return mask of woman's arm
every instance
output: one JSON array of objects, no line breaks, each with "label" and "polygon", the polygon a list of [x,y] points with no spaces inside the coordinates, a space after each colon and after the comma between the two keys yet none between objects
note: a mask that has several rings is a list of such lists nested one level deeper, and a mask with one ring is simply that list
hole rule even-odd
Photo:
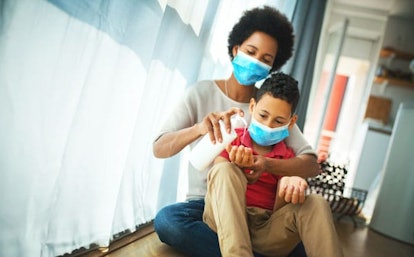
[{"label": "woman's arm", "polygon": [[252,167],[255,173],[260,173],[266,171],[276,175],[287,176],[298,176],[304,178],[316,176],[320,173],[320,168],[315,155],[311,154],[302,154],[293,158],[287,159],[276,159],[268,158],[260,156],[254,156],[254,163]]},{"label": "woman's arm", "polygon": [[230,117],[235,114],[244,115],[243,111],[239,108],[233,107],[226,111],[222,112],[214,112],[210,113],[200,122],[190,127],[175,131],[167,132],[156,139],[153,145],[153,152],[155,157],[160,158],[165,158],[173,156],[182,150],[182,149],[196,140],[200,137],[208,133],[211,141],[215,144],[217,141],[222,143],[222,136],[219,123],[219,120],[223,120],[227,132],[230,132],[231,124]]},{"label": "woman's arm", "polygon": [[194,126],[182,129],[177,131],[169,132],[163,134],[159,137],[156,140],[153,144],[153,152],[155,157],[160,158],[167,158],[173,156],[179,152],[188,145],[192,143],[202,135],[200,132],[199,124],[195,124]]},{"label": "woman's arm", "polygon": [[275,159],[267,158],[263,159],[255,160],[255,170],[259,170],[263,169],[267,171],[277,175],[288,176],[299,176],[304,178],[316,176],[320,173],[320,169],[319,165],[317,161],[317,155],[316,153],[309,144],[296,124],[290,129],[290,135],[285,139],[285,143],[294,151],[296,157],[288,159]]}]

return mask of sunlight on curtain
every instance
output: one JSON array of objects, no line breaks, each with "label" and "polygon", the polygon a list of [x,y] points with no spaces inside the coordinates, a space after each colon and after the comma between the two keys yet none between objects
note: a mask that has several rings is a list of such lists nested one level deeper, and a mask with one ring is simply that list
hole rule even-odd
[{"label": "sunlight on curtain", "polygon": [[182,20],[185,24],[189,24],[194,30],[196,35],[199,36],[199,35],[207,7],[209,1],[198,1],[176,0],[158,0],[158,1],[163,9],[168,5],[172,8],[176,10]]},{"label": "sunlight on curtain", "polygon": [[[62,2],[56,1],[56,5],[43,1],[26,1],[6,1],[1,8],[2,21],[0,47],[0,173],[0,203],[0,256],[57,256],[91,244],[107,246],[114,235],[126,231],[134,231],[136,227],[153,219],[156,212],[159,195],[159,187],[164,161],[155,159],[152,154],[152,143],[159,126],[187,84],[197,76],[199,65],[182,61],[191,58],[196,61],[201,58],[201,43],[197,43],[197,37],[189,26],[183,23],[173,9],[167,6],[164,11],[156,4],[131,1],[123,1],[118,7],[105,1],[91,3],[87,1]],[[124,20],[114,19],[131,6],[143,12],[146,21],[134,20],[137,13],[126,13],[131,17]],[[152,25],[149,32],[143,22]]]}]

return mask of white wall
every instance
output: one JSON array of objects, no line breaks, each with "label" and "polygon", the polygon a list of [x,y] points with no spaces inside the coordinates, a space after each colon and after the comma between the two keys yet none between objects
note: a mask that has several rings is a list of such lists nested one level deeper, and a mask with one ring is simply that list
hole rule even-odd
[{"label": "white wall", "polygon": [[409,52],[414,53],[414,34],[413,32],[414,16],[412,20],[394,17],[390,17],[387,24],[386,30],[384,35],[383,46],[391,46],[395,48],[400,50]]}]

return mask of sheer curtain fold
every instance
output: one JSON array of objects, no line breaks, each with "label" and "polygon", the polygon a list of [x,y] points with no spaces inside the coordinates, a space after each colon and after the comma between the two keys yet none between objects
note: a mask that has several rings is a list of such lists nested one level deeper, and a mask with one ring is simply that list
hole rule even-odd
[{"label": "sheer curtain fold", "polygon": [[[133,231],[139,226],[152,220],[158,209],[179,199],[181,189],[176,186],[182,178],[182,159],[178,156],[167,161],[154,159],[152,152],[152,143],[159,127],[187,86],[204,76],[209,79],[223,78],[230,69],[226,48],[228,32],[243,10],[262,4],[274,5],[272,1],[249,2],[238,0],[228,1],[195,1],[189,6],[183,1],[146,1],[124,0],[120,1],[6,0],[0,3],[0,222],[0,256],[58,256],[92,244],[107,246],[114,236],[125,231]],[[219,44],[224,54],[219,57],[213,54]],[[227,17],[237,7],[238,12],[231,20]],[[213,40],[215,33],[221,34]]]},{"label": "sheer curtain fold", "polygon": [[[113,236],[126,230],[131,231],[154,218],[159,197],[159,185],[164,162],[152,157],[152,141],[164,117],[189,82],[196,79],[203,50],[201,35],[209,34],[203,30],[211,27],[198,15],[198,29],[182,20],[178,11],[167,4],[164,9],[155,1],[57,1],[35,1],[3,2],[2,7],[2,37],[0,43],[0,65],[5,68],[0,70],[1,128],[1,171],[3,179],[0,183],[2,192],[1,225],[0,252],[2,256],[56,256],[90,244],[107,245]],[[211,6],[217,6],[217,1],[210,1],[204,12],[212,16]],[[167,192],[177,186],[171,184],[164,188]]]},{"label": "sheer curtain fold", "polygon": [[198,72],[199,65],[184,65],[184,59],[201,59],[202,44],[189,25],[182,22],[175,11],[169,7],[164,12],[156,1],[23,1],[5,1],[1,6],[2,27],[0,45],[0,142],[1,201],[0,216],[0,256],[57,256],[91,244],[108,245],[113,236],[126,230],[133,231],[136,227],[153,219],[156,213],[159,185],[163,162],[154,158],[152,154],[152,141],[165,114],[182,92],[187,84]]}]

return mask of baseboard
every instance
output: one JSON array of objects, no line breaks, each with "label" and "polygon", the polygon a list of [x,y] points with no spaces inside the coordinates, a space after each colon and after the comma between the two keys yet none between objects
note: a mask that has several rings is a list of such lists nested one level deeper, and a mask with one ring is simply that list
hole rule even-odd
[{"label": "baseboard", "polygon": [[154,232],[153,222],[148,222],[150,223],[144,224],[139,226],[136,231],[131,233],[127,231],[122,233],[120,233],[116,236],[114,238],[108,247],[100,247],[96,245],[89,246],[89,249],[83,248],[75,250],[70,254],[65,254],[60,257],[76,257],[80,256],[85,257],[101,257],[111,253],[117,250],[150,234]]}]

